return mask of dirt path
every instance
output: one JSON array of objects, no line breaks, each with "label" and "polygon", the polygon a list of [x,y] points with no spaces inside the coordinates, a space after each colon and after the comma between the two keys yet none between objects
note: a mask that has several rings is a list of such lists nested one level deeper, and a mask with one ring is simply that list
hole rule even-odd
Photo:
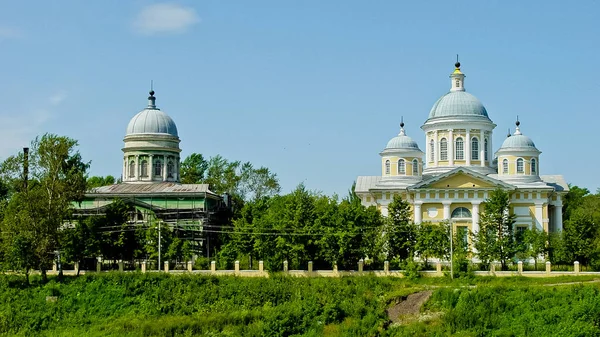
[{"label": "dirt path", "polygon": [[394,323],[398,323],[402,321],[403,317],[408,316],[414,315],[418,315],[423,304],[428,300],[432,293],[432,290],[423,291],[411,294],[398,300],[395,305],[387,309],[388,318]]}]

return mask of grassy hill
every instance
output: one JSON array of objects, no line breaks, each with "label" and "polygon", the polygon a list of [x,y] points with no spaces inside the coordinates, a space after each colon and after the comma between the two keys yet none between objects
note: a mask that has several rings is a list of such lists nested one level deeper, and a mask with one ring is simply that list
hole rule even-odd
[{"label": "grassy hill", "polygon": [[[329,336],[488,336],[600,336],[600,287],[596,284],[546,285],[552,283],[591,280],[582,277],[576,278],[528,279],[521,278],[432,279],[411,280],[367,277],[325,278],[293,278],[275,275],[269,279],[126,273],[108,273],[68,278],[58,283],[54,278],[45,284],[35,283],[27,287],[19,276],[0,275],[0,334],[30,336]],[[407,317],[400,323],[391,324],[386,310],[409,294],[426,289],[433,290],[431,297],[418,314]]]}]

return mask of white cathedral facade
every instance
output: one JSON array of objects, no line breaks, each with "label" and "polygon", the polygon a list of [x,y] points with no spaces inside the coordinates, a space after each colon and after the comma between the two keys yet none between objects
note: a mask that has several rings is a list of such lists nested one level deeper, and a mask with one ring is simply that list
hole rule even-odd
[{"label": "white cathedral facade", "polygon": [[466,241],[468,231],[478,232],[479,226],[479,212],[489,193],[499,187],[510,193],[511,213],[516,215],[516,230],[535,227],[546,232],[562,231],[562,199],[568,191],[568,186],[561,175],[544,176],[539,174],[541,152],[530,138],[521,133],[518,120],[515,133],[506,138],[497,151],[493,152],[492,136],[495,126],[484,106],[476,97],[465,91],[464,82],[465,76],[460,69],[458,61],[451,76],[451,90],[435,102],[426,121],[421,127],[425,134],[426,148],[424,153],[413,139],[406,135],[403,122],[398,135],[390,140],[381,153],[381,176],[361,176],[357,178],[355,191],[365,206],[377,206],[386,217],[387,207],[395,195],[399,195],[411,205],[415,223],[449,221],[453,224],[454,232],[463,234]]}]

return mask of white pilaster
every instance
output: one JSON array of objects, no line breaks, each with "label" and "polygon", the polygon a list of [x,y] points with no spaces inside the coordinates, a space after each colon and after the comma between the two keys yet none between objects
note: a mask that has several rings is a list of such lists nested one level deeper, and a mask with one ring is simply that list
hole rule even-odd
[{"label": "white pilaster", "polygon": [[471,165],[471,139],[470,130],[468,127],[466,130],[466,138],[464,146],[464,150],[466,153],[465,152],[466,165],[469,166]]},{"label": "white pilaster", "polygon": [[438,165],[438,159],[440,155],[439,147],[440,149],[438,135],[438,130],[435,130],[434,133],[434,166],[437,167]]},{"label": "white pilaster", "polygon": [[152,181],[154,176],[154,169],[153,160],[153,156],[151,153],[149,156],[149,165],[148,163],[149,169],[149,174],[148,174],[150,181]]},{"label": "white pilaster", "polygon": [[139,159],[139,155],[135,155],[135,174],[136,172],[135,180],[140,180],[140,172]]},{"label": "white pilaster", "polygon": [[454,164],[454,141],[453,130],[451,129],[450,128],[449,133],[447,151],[448,152],[449,166],[453,166]]},{"label": "white pilaster", "polygon": [[124,156],[124,164],[122,176],[122,181],[127,181],[128,179],[127,171],[128,165],[128,157],[126,156]]},{"label": "white pilaster", "polygon": [[421,211],[422,202],[415,202],[414,205],[414,221],[417,225],[418,224],[422,222],[422,209]]},{"label": "white pilaster", "polygon": [[492,166],[493,158],[494,155],[492,143],[492,133],[490,130],[488,137],[488,162],[490,167]]},{"label": "white pilaster", "polygon": [[162,169],[163,177],[163,181],[167,181],[167,157],[165,154],[163,157]]},{"label": "white pilaster", "polygon": [[444,202],[443,203],[443,214],[444,220],[449,220],[450,218],[450,210],[451,202],[447,201],[446,201]]},{"label": "white pilaster", "polygon": [[554,230],[557,232],[562,232],[563,228],[562,215],[562,201],[558,201],[560,202],[554,205]]},{"label": "white pilaster", "polygon": [[478,201],[472,201],[472,231],[475,235],[479,230],[479,206],[480,202]]},{"label": "white pilaster", "polygon": [[543,204],[541,203],[536,203],[535,206],[535,220],[536,228],[541,231],[543,231]]},{"label": "white pilaster", "polygon": [[486,166],[485,157],[485,144],[484,131],[483,128],[480,132],[479,146],[480,154],[479,153],[480,161],[480,165],[481,167],[485,167]]}]

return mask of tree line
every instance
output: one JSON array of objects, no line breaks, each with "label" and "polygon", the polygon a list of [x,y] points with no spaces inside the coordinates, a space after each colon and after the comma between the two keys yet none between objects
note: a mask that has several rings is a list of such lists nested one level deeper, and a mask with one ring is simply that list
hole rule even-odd
[{"label": "tree line", "polygon": [[[263,260],[269,270],[281,270],[283,261],[288,261],[290,269],[305,268],[308,261],[313,261],[315,268],[330,268],[335,264],[341,269],[355,269],[357,261],[364,259],[367,268],[381,268],[384,261],[390,261],[392,267],[415,271],[427,264],[431,259],[454,260],[458,271],[468,271],[472,257],[481,261],[480,268],[486,269],[493,260],[499,262],[505,270],[518,260],[545,259],[555,264],[572,264],[574,260],[595,270],[600,269],[600,233],[596,225],[600,219],[600,193],[593,194],[588,190],[573,185],[564,199],[564,232],[548,234],[535,229],[517,230],[514,215],[510,215],[509,193],[499,189],[490,194],[480,213],[480,231],[466,234],[471,244],[464,240],[465,235],[451,230],[451,222],[415,224],[409,203],[396,195],[388,207],[389,217],[383,217],[377,208],[363,206],[351,187],[347,196],[328,196],[309,190],[301,184],[290,193],[281,194],[277,175],[265,167],[255,168],[250,162],[230,161],[218,155],[207,160],[200,154],[193,153],[181,162],[181,183],[207,183],[216,194],[228,193],[233,198],[233,212],[229,221],[205,227],[202,234],[216,237],[213,257],[217,259],[221,267],[230,267],[236,259],[249,268],[255,267],[254,261]],[[135,211],[131,205],[117,199],[100,215],[73,220],[71,204],[82,201],[86,190],[120,181],[112,176],[88,177],[91,163],[84,161],[77,149],[77,140],[46,133],[32,141],[27,160],[22,152],[7,158],[0,167],[0,266],[4,269],[21,271],[27,276],[32,269],[40,270],[43,277],[60,252],[62,262],[81,262],[85,259],[100,257],[109,261],[157,260],[160,222],[133,228],[127,225]],[[162,257],[172,261],[186,261],[193,256],[189,240],[182,236],[178,227],[164,227],[160,231]]]}]

